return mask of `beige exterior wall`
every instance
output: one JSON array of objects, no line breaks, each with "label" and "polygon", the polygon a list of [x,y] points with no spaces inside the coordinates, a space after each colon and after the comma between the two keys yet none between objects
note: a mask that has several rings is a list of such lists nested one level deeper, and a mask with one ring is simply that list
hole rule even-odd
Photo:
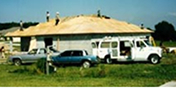
[{"label": "beige exterior wall", "polygon": [[58,50],[61,51],[63,51],[69,49],[82,49],[87,50],[89,54],[92,54],[91,39],[104,38],[106,36],[116,37],[119,36],[129,36],[127,37],[134,36],[148,36],[151,34],[87,34],[83,35],[67,35],[51,36],[47,36],[37,37],[37,47],[45,47],[44,38],[47,37],[52,37],[53,39],[53,47]]}]

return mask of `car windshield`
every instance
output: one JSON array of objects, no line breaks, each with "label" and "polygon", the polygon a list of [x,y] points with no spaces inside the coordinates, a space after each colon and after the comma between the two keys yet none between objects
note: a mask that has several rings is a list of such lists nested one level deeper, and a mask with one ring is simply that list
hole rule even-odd
[{"label": "car windshield", "polygon": [[144,41],[148,46],[152,46],[149,42],[148,40],[144,40]]}]

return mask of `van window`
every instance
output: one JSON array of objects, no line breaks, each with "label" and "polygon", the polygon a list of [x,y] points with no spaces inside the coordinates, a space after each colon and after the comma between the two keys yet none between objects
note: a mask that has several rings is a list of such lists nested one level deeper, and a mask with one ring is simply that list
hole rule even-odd
[{"label": "van window", "polygon": [[118,43],[116,42],[112,42],[111,48],[112,47],[113,48],[117,48],[118,47]]},{"label": "van window", "polygon": [[139,41],[136,42],[137,47],[145,47],[147,46],[143,43],[145,42]]},{"label": "van window", "polygon": [[109,48],[110,44],[110,42],[102,42],[101,47],[102,48]]}]

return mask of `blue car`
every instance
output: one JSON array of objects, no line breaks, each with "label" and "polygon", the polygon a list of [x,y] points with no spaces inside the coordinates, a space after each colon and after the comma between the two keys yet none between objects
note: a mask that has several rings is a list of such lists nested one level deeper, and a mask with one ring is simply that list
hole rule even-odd
[{"label": "blue car", "polygon": [[99,61],[97,57],[96,56],[92,56],[88,55],[87,51],[85,50],[67,50],[63,52],[58,55],[59,56],[52,57],[53,64],[63,65],[74,64],[81,64],[84,68],[88,68],[94,65],[99,63]]}]

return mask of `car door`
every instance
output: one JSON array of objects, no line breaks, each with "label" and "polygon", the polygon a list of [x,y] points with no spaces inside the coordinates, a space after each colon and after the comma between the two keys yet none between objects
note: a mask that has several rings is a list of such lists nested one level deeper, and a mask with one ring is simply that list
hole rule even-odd
[{"label": "car door", "polygon": [[27,63],[31,63],[34,62],[34,61],[36,57],[35,58],[37,51],[38,53],[38,49],[33,49],[25,55],[21,56],[23,62]]},{"label": "car door", "polygon": [[61,64],[69,64],[70,63],[71,53],[73,51],[67,51],[63,52],[58,56],[54,59],[55,62]]},{"label": "car door", "polygon": [[35,58],[33,58],[33,61],[36,62],[40,59],[42,58],[46,58],[47,56],[46,51],[47,53],[46,49],[42,48],[38,50],[37,54],[34,55]]},{"label": "car door", "polygon": [[[71,54],[71,58],[69,60],[71,64],[76,64],[81,63],[81,61],[83,58],[83,51],[79,50],[81,51],[77,50],[79,51],[72,51]],[[85,59],[86,59],[86,58],[85,57]]]},{"label": "car door", "polygon": [[46,50],[44,49],[32,49],[27,55],[23,56],[23,59],[25,62],[32,63],[36,62],[40,59],[46,57]]}]

